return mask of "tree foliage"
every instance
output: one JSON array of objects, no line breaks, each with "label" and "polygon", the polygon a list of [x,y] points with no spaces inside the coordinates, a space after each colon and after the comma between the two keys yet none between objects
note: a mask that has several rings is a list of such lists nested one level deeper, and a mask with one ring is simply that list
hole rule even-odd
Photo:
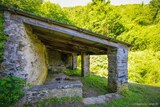
[{"label": "tree foliage", "polygon": [[[106,35],[108,35],[115,38],[125,31],[125,27],[123,25],[120,20],[121,19],[121,15],[115,12],[113,8],[114,7],[110,5],[105,3],[106,2],[96,2],[96,5],[92,3],[90,3],[85,7],[76,7],[74,11],[74,9],[68,9],[67,13],[68,12],[71,22],[72,20],[75,24],[76,25],[89,30]],[[74,13],[76,14],[71,14]],[[80,14],[82,15],[79,15]],[[79,20],[76,20],[77,19]]]},{"label": "tree foliage", "polygon": [[134,82],[146,84],[159,86],[160,84],[160,65],[159,67],[160,63],[160,52],[155,52],[150,50],[147,50],[143,51],[131,52],[129,56],[129,77],[130,81],[134,81]]},{"label": "tree foliage", "polygon": [[24,94],[23,89],[25,82],[23,79],[15,77],[16,76],[9,75],[8,77],[0,79],[0,105],[3,107],[10,107],[14,105],[14,103],[16,103],[22,96]]},{"label": "tree foliage", "polygon": [[11,6],[12,7],[21,9],[27,11],[36,13],[37,12],[39,7],[41,4],[41,0],[1,0],[0,3],[3,4],[8,5],[6,6]]},{"label": "tree foliage", "polygon": [[71,23],[66,16],[66,14],[65,13],[59,5],[51,3],[52,2],[45,2],[41,4],[39,8],[38,14],[45,17],[53,19],[59,21],[67,23],[70,23],[71,25]]},{"label": "tree foliage", "polygon": [[152,0],[150,3],[150,4],[152,7],[151,11],[152,10],[153,19],[153,23],[157,22],[155,23],[159,22],[160,18],[160,0]]}]

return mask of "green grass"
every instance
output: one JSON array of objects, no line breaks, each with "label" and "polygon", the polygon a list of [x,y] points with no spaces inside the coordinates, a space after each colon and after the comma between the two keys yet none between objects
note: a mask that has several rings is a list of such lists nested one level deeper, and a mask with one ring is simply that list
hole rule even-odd
[{"label": "green grass", "polygon": [[81,105],[82,105],[81,101],[82,103],[82,98],[80,97],[68,97],[58,98],[54,97],[54,98],[47,99],[42,101],[43,100],[36,102],[38,103],[30,104],[25,104],[25,107],[31,107],[29,106],[40,107],[57,107],[68,106],[68,105],[72,107],[73,106],[78,104]]},{"label": "green grass", "polygon": [[158,87],[146,86],[141,84],[137,84],[129,83],[129,91],[126,91],[122,92],[122,95],[126,96],[125,97],[121,99],[114,100],[108,103],[104,104],[104,106],[115,107],[138,107],[136,106],[141,107],[148,107],[152,106],[159,107],[160,105],[160,87]]},{"label": "green grass", "polygon": [[64,73],[69,76],[81,76],[81,72],[80,69],[72,70],[67,69],[67,71],[66,69]]},{"label": "green grass", "polygon": [[95,75],[91,75],[87,77],[82,77],[81,80],[83,84],[83,87],[84,91],[87,90],[92,90],[96,92],[97,94],[101,95],[102,94],[106,94],[107,92],[107,79],[105,78],[100,77]]},{"label": "green grass", "polygon": [[57,74],[65,72],[61,70],[56,71],[52,70],[48,70],[48,74]]},{"label": "green grass", "polygon": [[89,107],[160,107],[160,87],[158,87],[146,86],[141,84],[137,84],[129,83],[129,90],[126,90],[120,93],[125,97],[121,99],[116,99],[104,104],[98,104],[86,106]]}]

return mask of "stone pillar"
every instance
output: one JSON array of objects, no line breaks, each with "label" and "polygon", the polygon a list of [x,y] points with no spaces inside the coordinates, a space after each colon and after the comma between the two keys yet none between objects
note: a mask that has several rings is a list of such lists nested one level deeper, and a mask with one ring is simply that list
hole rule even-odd
[{"label": "stone pillar", "polygon": [[81,76],[85,77],[83,76],[89,76],[90,72],[90,56],[84,53],[81,55]]},{"label": "stone pillar", "polygon": [[121,48],[113,49],[109,49],[108,52],[108,91],[111,92],[119,92],[123,90],[128,88],[128,68],[127,70],[128,62],[128,48],[126,47],[119,47]]},{"label": "stone pillar", "polygon": [[77,54],[72,54],[72,70],[78,69],[77,68]]}]

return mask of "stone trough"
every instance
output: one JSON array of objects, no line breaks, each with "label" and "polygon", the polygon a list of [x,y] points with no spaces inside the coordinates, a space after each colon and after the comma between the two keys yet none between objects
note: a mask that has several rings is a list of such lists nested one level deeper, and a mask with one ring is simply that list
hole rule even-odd
[{"label": "stone trough", "polygon": [[25,103],[26,101],[32,103],[36,102],[40,100],[52,98],[57,97],[57,98],[68,97],[82,97],[82,83],[79,81],[65,81],[61,82],[54,82],[46,85],[42,85],[34,86],[26,91],[25,96]]}]

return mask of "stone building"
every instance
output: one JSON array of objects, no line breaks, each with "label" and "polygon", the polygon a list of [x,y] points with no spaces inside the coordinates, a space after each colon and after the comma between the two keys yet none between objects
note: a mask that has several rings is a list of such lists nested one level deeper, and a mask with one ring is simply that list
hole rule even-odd
[{"label": "stone building", "polygon": [[128,71],[127,67],[128,59],[128,52],[130,44],[102,35],[74,26],[62,23],[49,19],[32,14],[23,11],[0,5],[1,12],[4,16],[5,23],[4,26],[4,32],[9,37],[5,45],[4,58],[4,62],[7,74],[11,73],[21,78],[26,79],[27,83],[34,85],[41,85],[45,80],[49,69],[56,70],[73,69],[77,69],[77,56],[80,55],[82,60],[81,61],[82,66],[81,67],[81,72],[82,76],[89,76],[90,68],[90,55],[108,55],[108,88],[109,92],[115,92],[120,91],[127,87],[128,77]]}]

